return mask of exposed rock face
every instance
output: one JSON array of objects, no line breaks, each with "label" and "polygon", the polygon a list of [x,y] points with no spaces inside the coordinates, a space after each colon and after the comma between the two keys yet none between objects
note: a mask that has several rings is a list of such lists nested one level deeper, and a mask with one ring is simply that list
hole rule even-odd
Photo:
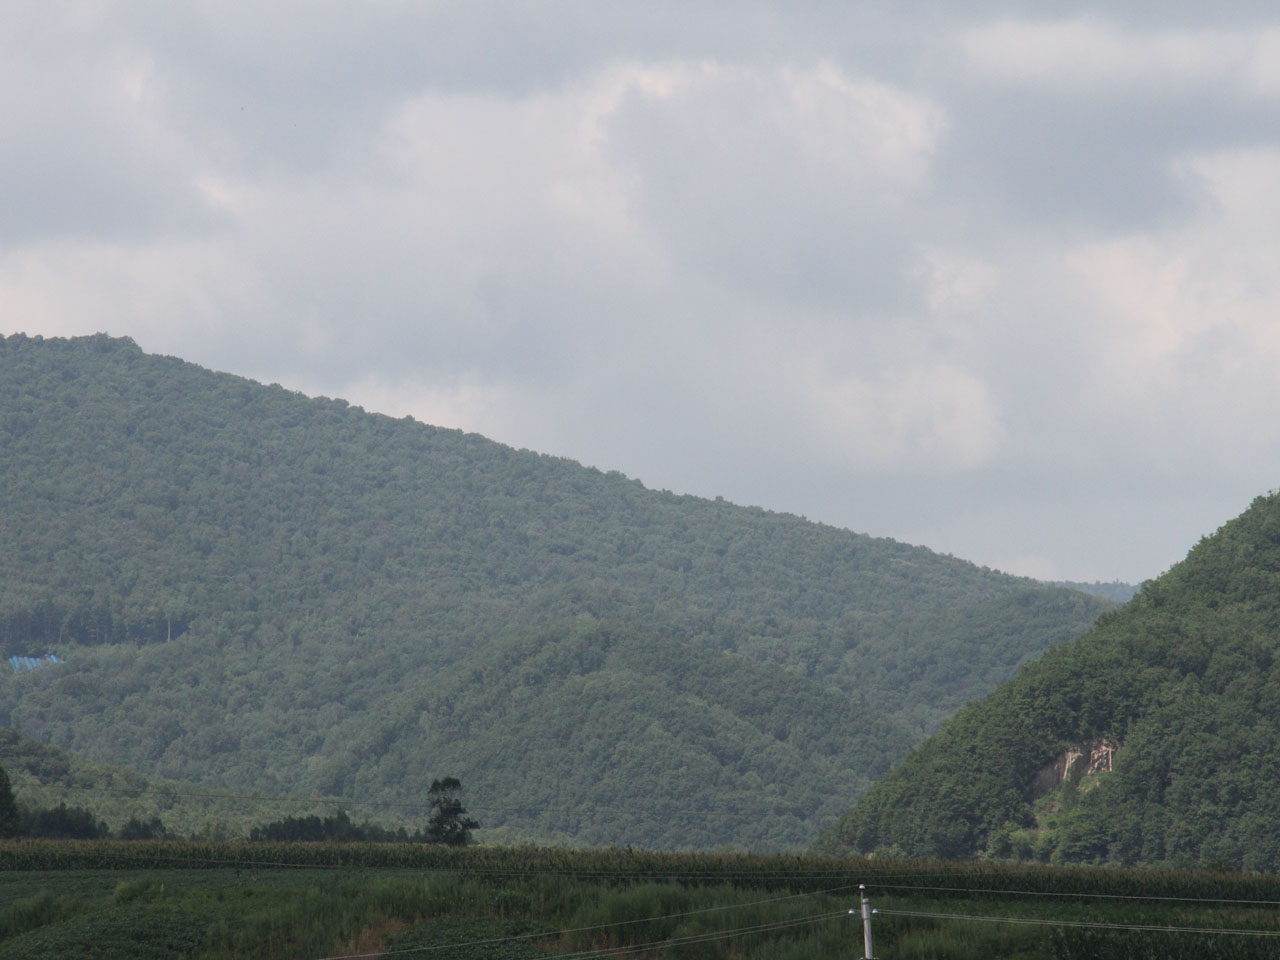
[{"label": "exposed rock face", "polygon": [[1093,773],[1111,771],[1113,756],[1119,746],[1113,739],[1099,738],[1069,748],[1053,763],[1040,770],[1035,777],[1032,790],[1033,797],[1039,797],[1069,780],[1077,782]]}]

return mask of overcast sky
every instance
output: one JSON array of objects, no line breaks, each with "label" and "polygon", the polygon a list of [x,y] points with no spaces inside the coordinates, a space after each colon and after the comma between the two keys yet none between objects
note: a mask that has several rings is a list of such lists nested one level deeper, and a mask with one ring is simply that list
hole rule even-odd
[{"label": "overcast sky", "polygon": [[129,335],[147,350],[627,473],[648,485],[786,511],[1038,577],[1139,581],[1154,576],[1280,480],[1280,17],[1272,4],[857,3],[832,0],[335,2],[65,2],[8,0],[0,31],[0,333]]}]

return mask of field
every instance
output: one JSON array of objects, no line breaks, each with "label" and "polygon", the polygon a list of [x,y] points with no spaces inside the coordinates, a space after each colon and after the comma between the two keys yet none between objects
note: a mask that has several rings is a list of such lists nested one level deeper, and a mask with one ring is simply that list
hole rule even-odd
[{"label": "field", "polygon": [[457,958],[628,957],[691,960],[846,960],[863,954],[858,885],[865,884],[872,904],[876,956],[886,960],[953,960],[1099,958],[1271,958],[1280,950],[1280,878],[1248,875],[720,854],[658,854],[635,851],[314,844],[218,844],[185,842],[7,841],[0,843],[0,960],[11,958],[296,958],[302,960],[388,956]]}]

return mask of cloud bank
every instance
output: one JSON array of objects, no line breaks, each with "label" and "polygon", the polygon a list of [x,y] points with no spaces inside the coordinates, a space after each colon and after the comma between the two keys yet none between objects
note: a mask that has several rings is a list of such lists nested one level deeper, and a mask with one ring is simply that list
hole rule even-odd
[{"label": "cloud bank", "polygon": [[1057,8],[1029,3],[911,11],[892,4],[549,4],[115,3],[20,4],[0,44],[0,72],[11,95],[0,107],[0,331],[64,335],[107,331],[203,364],[624,471],[651,485],[763,505],[1047,578],[1144,580],[1276,483],[1280,281],[1280,22],[1241,8]]}]

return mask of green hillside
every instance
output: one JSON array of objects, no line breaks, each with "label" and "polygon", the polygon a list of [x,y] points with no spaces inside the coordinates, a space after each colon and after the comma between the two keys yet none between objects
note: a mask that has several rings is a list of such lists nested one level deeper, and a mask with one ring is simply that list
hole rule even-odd
[{"label": "green hillside", "polygon": [[1280,655],[1280,495],[1257,498],[1247,511],[1191,550],[1188,557],[1077,641],[1051,651],[983,701],[964,709],[867,794],[820,842],[824,849],[949,857],[1013,857],[1065,862],[1209,866],[1280,872]]},{"label": "green hillside", "polygon": [[470,786],[469,806],[495,835],[674,847],[731,843],[767,848],[804,844],[873,778],[952,710],[1007,678],[1025,660],[1082,632],[1108,602],[1006,575],[919,548],[728,503],[649,490],[634,480],[456,432],[367,413],[338,400],[314,399],[140,351],[131,341],[101,336],[64,340],[14,336],[0,341],[0,584],[0,647],[6,656],[58,655],[64,663],[0,675],[0,724],[87,756],[157,775],[259,794],[340,795],[359,802],[418,803],[433,776],[458,775]]}]

